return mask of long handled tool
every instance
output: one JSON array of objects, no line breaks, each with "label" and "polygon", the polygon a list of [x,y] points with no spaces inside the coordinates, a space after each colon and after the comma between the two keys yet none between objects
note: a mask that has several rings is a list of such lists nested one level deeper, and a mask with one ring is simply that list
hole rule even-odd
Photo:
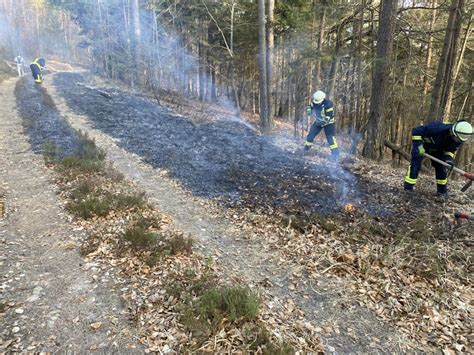
[{"label": "long handled tool", "polygon": [[443,161],[435,157],[434,157],[427,153],[423,155],[434,161],[442,165],[463,176],[467,179],[469,180],[463,187],[460,191],[464,192],[471,186],[474,180],[474,174],[472,173],[466,172]]}]

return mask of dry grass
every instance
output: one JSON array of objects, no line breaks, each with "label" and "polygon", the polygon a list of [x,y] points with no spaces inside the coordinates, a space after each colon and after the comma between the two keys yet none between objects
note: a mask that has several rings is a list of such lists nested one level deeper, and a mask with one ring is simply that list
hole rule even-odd
[{"label": "dry grass", "polygon": [[[470,318],[471,307],[469,303],[471,288],[471,277],[473,250],[455,239],[454,235],[467,237],[467,227],[453,227],[449,220],[445,220],[424,207],[402,215],[402,219],[391,224],[361,211],[356,212],[353,217],[346,217],[343,213],[325,216],[309,215],[295,211],[271,218],[265,209],[252,211],[252,220],[244,220],[242,229],[259,228],[263,239],[268,235],[275,236],[275,247],[283,251],[288,259],[301,264],[316,280],[323,275],[344,280],[346,294],[350,297],[364,303],[382,319],[398,328],[422,349],[467,349],[470,330],[465,321],[458,321]],[[411,211],[405,205],[401,205],[402,211]],[[230,215],[240,213],[231,210]],[[403,199],[399,204],[405,204]]]}]

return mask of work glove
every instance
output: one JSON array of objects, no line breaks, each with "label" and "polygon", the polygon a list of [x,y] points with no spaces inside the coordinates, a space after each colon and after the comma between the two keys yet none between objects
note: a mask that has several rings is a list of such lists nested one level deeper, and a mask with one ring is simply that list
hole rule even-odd
[{"label": "work glove", "polygon": [[307,115],[311,115],[312,113],[312,108],[309,104],[306,109]]},{"label": "work glove", "polygon": [[418,146],[418,155],[420,156],[424,156],[426,152],[424,147],[422,144]]}]

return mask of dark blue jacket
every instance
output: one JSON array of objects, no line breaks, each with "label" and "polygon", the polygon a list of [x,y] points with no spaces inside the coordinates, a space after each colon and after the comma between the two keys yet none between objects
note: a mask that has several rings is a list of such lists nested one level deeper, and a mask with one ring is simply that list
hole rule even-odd
[{"label": "dark blue jacket", "polygon": [[454,158],[454,154],[461,144],[457,142],[452,138],[451,131],[453,124],[446,124],[439,121],[435,121],[426,125],[415,127],[412,131],[413,137],[412,137],[414,148],[418,148],[422,143],[428,153],[433,153],[437,155],[442,155]]},{"label": "dark blue jacket", "polygon": [[310,106],[311,108],[311,115],[315,115],[316,119],[315,123],[319,126],[324,126],[329,124],[334,123],[334,105],[332,101],[328,99],[324,99],[322,103],[316,104],[312,102]]}]

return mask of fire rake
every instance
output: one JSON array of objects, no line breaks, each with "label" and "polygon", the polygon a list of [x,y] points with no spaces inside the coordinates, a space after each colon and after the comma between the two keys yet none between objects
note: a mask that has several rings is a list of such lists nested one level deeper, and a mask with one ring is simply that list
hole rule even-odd
[{"label": "fire rake", "polygon": [[463,176],[467,179],[470,180],[462,187],[461,191],[464,192],[471,186],[474,180],[474,174],[472,173],[466,172],[441,160],[435,157],[434,157],[427,153],[423,154],[433,161],[434,161],[446,167],[459,174]]}]

